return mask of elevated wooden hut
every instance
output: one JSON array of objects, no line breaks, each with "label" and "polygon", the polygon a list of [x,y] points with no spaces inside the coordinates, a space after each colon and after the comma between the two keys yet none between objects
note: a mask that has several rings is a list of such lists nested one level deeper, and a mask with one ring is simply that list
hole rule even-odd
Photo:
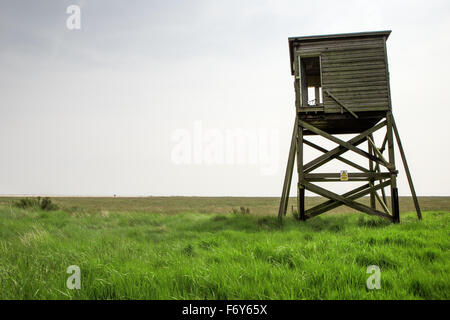
[{"label": "elevated wooden hut", "polygon": [[[292,177],[294,160],[297,156],[298,184],[298,203],[299,219],[305,220],[344,204],[362,212],[383,217],[395,222],[399,222],[398,190],[396,181],[397,177],[394,155],[394,134],[400,151],[419,218],[421,214],[410,173],[392,113],[386,43],[391,31],[378,31],[356,33],[295,37],[289,38],[289,46],[291,73],[294,77],[296,117],[278,217],[285,216]],[[344,194],[340,195],[315,184],[313,182],[362,181],[367,183]],[[357,172],[346,172],[317,173],[312,172],[332,160],[338,160],[354,168]],[[322,204],[305,211],[305,189],[329,199]],[[336,148],[328,150],[307,140],[307,135],[319,135],[336,143]],[[369,159],[367,168],[340,156],[349,150]],[[304,144],[324,153],[309,163],[303,163]],[[380,147],[376,146],[373,136],[374,132],[383,128],[387,129]],[[354,201],[364,195],[370,195],[370,207]],[[357,134],[348,141],[337,138],[335,134]],[[391,186],[391,204],[389,209],[385,188]],[[367,142],[367,151],[357,148],[362,142]],[[381,210],[377,210],[376,201],[377,199]],[[387,147],[387,159],[383,154]],[[381,189],[382,197],[377,193]]]}]

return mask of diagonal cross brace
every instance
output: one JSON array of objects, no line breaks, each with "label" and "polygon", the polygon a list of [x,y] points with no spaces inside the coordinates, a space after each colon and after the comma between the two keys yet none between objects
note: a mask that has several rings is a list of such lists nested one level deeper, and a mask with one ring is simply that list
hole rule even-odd
[{"label": "diagonal cross brace", "polygon": [[338,144],[344,148],[346,148],[358,154],[371,160],[384,166],[389,169],[393,169],[391,164],[387,163],[384,159],[381,159],[358,148],[351,143],[340,139],[331,135],[324,131],[319,129],[312,125],[302,120],[299,120],[299,125],[306,129],[307,129],[321,136]]},{"label": "diagonal cross brace", "polygon": [[388,162],[384,157],[381,152],[376,146],[373,140],[372,139],[372,135],[371,135],[367,137],[368,142],[370,143],[372,147],[374,152],[377,153],[378,157],[385,163],[389,163]]},{"label": "diagonal cross brace", "polygon": [[348,112],[354,117],[357,119],[359,118],[352,110],[335,97],[329,90],[325,90],[325,92],[343,108]]},{"label": "diagonal cross brace", "polygon": [[[340,156],[336,156],[335,158],[340,161],[349,165],[363,172],[370,172],[367,169],[355,163]],[[311,146],[311,147],[324,153],[326,153],[330,151],[326,149],[321,147],[316,144],[305,139],[303,140],[304,144]]]},{"label": "diagonal cross brace", "polygon": [[372,215],[383,217],[389,220],[389,221],[393,221],[393,218],[389,215],[380,211],[371,208],[367,206],[340,195],[327,190],[323,188],[313,184],[306,181],[302,182],[306,189],[325,197],[331,200],[334,200],[342,203],[352,208],[366,213]]},{"label": "diagonal cross brace", "polygon": [[[387,132],[386,132],[381,148],[378,150],[382,153],[381,154],[384,152],[387,141]],[[381,189],[383,201],[386,205],[387,204],[387,200],[386,195],[384,188]],[[380,173],[381,171],[379,164],[376,164],[375,167],[376,172]],[[371,134],[370,133],[370,138],[374,141],[373,135]],[[382,183],[383,181],[384,180],[379,181]]]},{"label": "diagonal cross brace", "polygon": [[[306,173],[311,171],[323,165],[341,155],[350,149],[345,148],[342,146],[338,146],[333,149],[313,160],[304,165],[304,172]],[[387,124],[387,120],[381,122],[375,126],[352,138],[347,142],[355,146],[365,141],[367,136],[372,133],[383,127]]]},{"label": "diagonal cross brace", "polygon": [[[390,180],[387,180],[371,188],[369,184],[366,184],[362,186],[341,195],[344,197],[348,197],[351,200],[355,200],[364,196],[368,194],[372,191],[381,189],[390,185]],[[329,200],[325,202],[307,210],[306,213],[309,218],[313,217],[325,212],[343,205],[343,203],[335,200]]]}]

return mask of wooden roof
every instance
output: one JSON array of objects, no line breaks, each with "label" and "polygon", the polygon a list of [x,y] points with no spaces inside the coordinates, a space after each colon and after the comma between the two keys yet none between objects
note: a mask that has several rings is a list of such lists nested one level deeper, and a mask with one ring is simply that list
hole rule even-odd
[{"label": "wooden roof", "polygon": [[379,37],[384,37],[388,38],[392,30],[386,30],[384,31],[375,31],[367,32],[347,33],[336,34],[320,35],[304,36],[294,37],[289,37],[288,39],[289,45],[289,49],[291,65],[291,72],[292,70],[292,64],[294,57],[294,44],[305,42],[310,42],[326,40],[337,40],[341,39],[343,40],[351,38],[356,38]]}]

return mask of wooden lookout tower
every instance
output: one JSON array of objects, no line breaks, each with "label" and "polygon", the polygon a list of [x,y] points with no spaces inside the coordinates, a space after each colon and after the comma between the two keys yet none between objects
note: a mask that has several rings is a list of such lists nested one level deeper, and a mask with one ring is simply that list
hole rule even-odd
[{"label": "wooden lookout tower", "polygon": [[[391,31],[378,31],[357,33],[296,37],[289,38],[291,72],[294,77],[296,115],[279,211],[279,219],[286,214],[295,158],[297,159],[298,187],[297,200],[299,219],[303,221],[342,205],[346,205],[361,212],[382,217],[394,222],[400,222],[397,183],[397,171],[394,156],[394,136],[401,155],[419,220],[421,213],[398,131],[392,113],[386,43]],[[343,194],[338,194],[316,184],[318,182],[362,181],[361,186]],[[343,171],[328,173],[313,172],[333,160],[342,162],[351,167],[353,172]],[[305,189],[329,200],[305,211]],[[337,144],[334,149],[328,150],[308,139],[313,134]],[[360,165],[341,156],[349,150],[367,159],[367,166]],[[304,145],[317,149],[322,154],[310,162],[304,163]],[[383,141],[377,146],[373,133],[380,130],[385,131]],[[366,195],[370,195],[370,206],[354,201]],[[349,140],[343,140],[335,134],[354,134]],[[390,188],[390,207],[388,203],[385,188]],[[365,150],[357,146],[366,145]]]}]

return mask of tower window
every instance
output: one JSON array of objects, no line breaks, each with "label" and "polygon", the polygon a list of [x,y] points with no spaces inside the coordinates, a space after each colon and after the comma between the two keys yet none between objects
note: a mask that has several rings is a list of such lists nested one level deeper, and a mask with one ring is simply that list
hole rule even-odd
[{"label": "tower window", "polygon": [[302,84],[303,106],[317,106],[323,103],[322,90],[321,79],[320,56],[316,56],[314,57],[301,57],[302,67],[302,76],[303,74]]}]

